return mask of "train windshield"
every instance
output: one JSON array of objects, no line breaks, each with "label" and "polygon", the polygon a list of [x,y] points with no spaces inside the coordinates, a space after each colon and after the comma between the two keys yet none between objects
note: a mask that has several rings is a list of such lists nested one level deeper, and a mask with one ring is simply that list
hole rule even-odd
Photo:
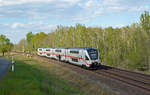
[{"label": "train windshield", "polygon": [[97,60],[98,58],[98,51],[95,49],[90,49],[88,50],[87,50],[91,60]]}]

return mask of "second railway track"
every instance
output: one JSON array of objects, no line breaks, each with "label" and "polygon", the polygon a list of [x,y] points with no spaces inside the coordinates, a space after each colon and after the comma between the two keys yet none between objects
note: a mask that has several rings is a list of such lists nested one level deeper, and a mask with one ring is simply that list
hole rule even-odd
[{"label": "second railway track", "polygon": [[150,92],[150,84],[148,80],[143,80],[145,79],[141,80],[140,77],[136,78],[134,78],[131,76],[129,76],[119,72],[114,72],[110,70],[111,71],[107,70],[97,70],[93,72],[95,72],[95,73],[103,75],[112,79],[114,79],[122,82],[132,86],[137,87],[139,88],[147,91]]}]

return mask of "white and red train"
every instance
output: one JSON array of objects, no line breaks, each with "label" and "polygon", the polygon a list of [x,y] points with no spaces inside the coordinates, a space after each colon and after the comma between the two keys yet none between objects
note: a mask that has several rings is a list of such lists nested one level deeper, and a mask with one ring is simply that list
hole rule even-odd
[{"label": "white and red train", "polygon": [[100,64],[100,56],[98,50],[94,48],[89,48],[85,47],[87,48],[38,48],[38,54],[39,56],[43,56],[55,59],[61,61],[69,62],[70,63],[84,67],[89,68],[94,68],[100,66],[101,62]]}]

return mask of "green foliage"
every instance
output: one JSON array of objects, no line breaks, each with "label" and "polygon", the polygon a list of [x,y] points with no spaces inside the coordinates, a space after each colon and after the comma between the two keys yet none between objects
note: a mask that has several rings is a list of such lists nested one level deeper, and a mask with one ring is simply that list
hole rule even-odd
[{"label": "green foliage", "polygon": [[103,63],[114,66],[122,67],[137,70],[148,70],[150,66],[150,39],[150,17],[148,12],[144,12],[141,16],[140,21],[141,19],[140,23],[135,23],[130,26],[128,26],[120,28],[116,28],[108,27],[103,29],[99,27],[85,27],[84,25],[78,24],[74,27],[72,26],[68,27],[60,26],[57,27],[56,31],[52,32],[48,34],[40,33],[36,34],[32,37],[31,41],[34,47],[30,48],[30,50],[34,50],[35,51],[40,47],[90,47],[97,48],[100,52],[100,57]]},{"label": "green foliage", "polygon": [[47,36],[48,35],[43,32],[42,32],[35,34],[31,40],[31,44],[33,47],[29,49],[32,49],[32,51],[36,51],[38,47],[39,47],[43,46],[44,48],[45,42],[44,40]]},{"label": "green foliage", "polygon": [[150,29],[150,16],[148,11],[146,11],[141,15],[140,19],[141,21],[141,25],[144,30],[148,32]]},{"label": "green foliage", "polygon": [[[38,47],[39,48],[41,46],[43,46],[44,48],[45,43],[45,39],[47,36],[48,35],[43,32],[38,33],[34,35],[32,32],[29,32],[26,36],[26,41],[22,40],[18,43],[21,44],[25,43],[24,44],[24,45],[23,49],[24,47],[26,52],[27,51],[31,53],[32,51],[36,51]],[[27,41],[27,45],[26,43]]]},{"label": "green foliage", "polygon": [[5,52],[7,52],[11,51],[11,50],[13,46],[13,44],[9,42],[11,41],[3,35],[0,35],[0,52],[2,52],[3,53],[3,57]]},{"label": "green foliage", "polygon": [[32,32],[29,32],[26,36],[27,43],[30,44],[31,42],[31,40],[34,35],[33,36]]},{"label": "green foliage", "polygon": [[34,36],[32,32],[30,32],[26,35],[27,45],[27,49],[26,47],[27,51],[32,52],[32,48],[33,48],[31,41],[33,37]]}]

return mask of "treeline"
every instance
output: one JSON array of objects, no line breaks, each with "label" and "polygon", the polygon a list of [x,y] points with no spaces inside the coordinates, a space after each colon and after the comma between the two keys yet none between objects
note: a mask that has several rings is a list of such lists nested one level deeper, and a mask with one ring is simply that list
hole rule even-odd
[{"label": "treeline", "polygon": [[7,36],[1,35],[0,36],[0,54],[1,52],[3,57],[5,54],[5,52],[10,52],[12,50],[13,46],[13,45],[8,38],[5,37]]},{"label": "treeline", "polygon": [[52,48],[53,47],[90,47],[97,48],[100,52],[100,56],[103,63],[114,66],[128,68],[128,69],[139,70],[146,71],[144,70],[149,70],[150,64],[150,16],[148,12],[144,12],[141,16],[140,18],[140,22],[132,24],[131,26],[127,26],[120,28],[115,28],[109,27],[105,28],[97,27],[87,27],[83,25],[78,24],[75,26],[66,27],[62,26],[58,26],[56,30],[47,34],[43,32],[35,34],[34,35],[31,31],[26,35],[26,39],[22,39],[16,47],[18,50],[22,51],[26,51],[30,52],[37,51],[37,48],[42,47]]}]

